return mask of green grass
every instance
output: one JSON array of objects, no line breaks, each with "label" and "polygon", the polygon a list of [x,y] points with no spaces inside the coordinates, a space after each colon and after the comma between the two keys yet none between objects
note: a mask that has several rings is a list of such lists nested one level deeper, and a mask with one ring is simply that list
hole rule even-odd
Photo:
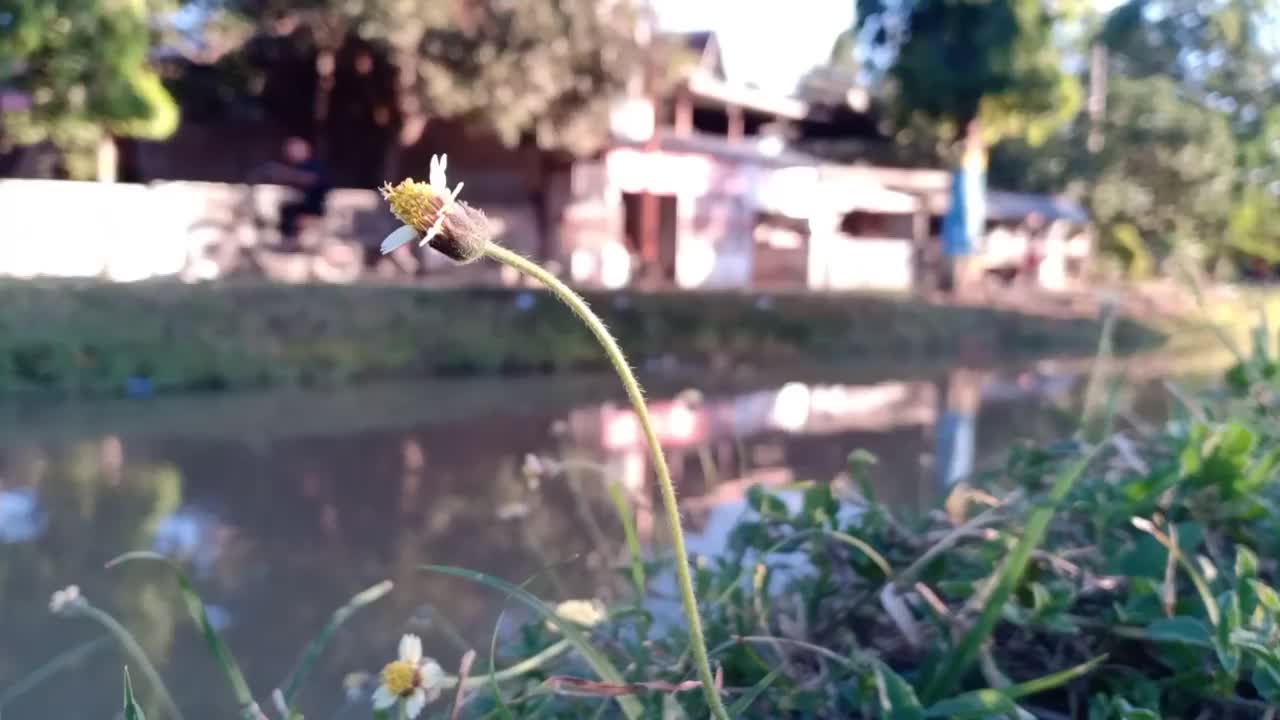
[{"label": "green grass", "polygon": [[[591,335],[548,295],[537,291],[463,290],[249,284],[184,285],[171,283],[21,282],[0,282],[0,392],[123,393],[131,378],[145,378],[158,391],[193,391],[278,386],[336,385],[377,380],[598,370],[607,367]],[[1100,324],[1093,318],[1047,318],[985,308],[960,308],[909,299],[867,295],[773,295],[762,305],[755,294],[723,292],[598,295],[587,297],[639,367],[673,360],[691,368],[742,365],[762,369],[800,364],[939,361],[965,354],[978,359],[1089,351],[1096,340]],[[1131,321],[1117,328],[1117,344],[1128,349],[1154,346],[1161,336]]]}]

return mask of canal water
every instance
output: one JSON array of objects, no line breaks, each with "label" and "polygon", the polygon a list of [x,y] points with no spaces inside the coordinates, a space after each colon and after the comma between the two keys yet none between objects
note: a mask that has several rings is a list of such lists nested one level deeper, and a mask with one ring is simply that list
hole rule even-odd
[{"label": "canal water", "polygon": [[[159,551],[184,564],[260,700],[285,679],[304,645],[351,595],[384,579],[395,582],[394,591],[345,625],[319,661],[300,700],[307,718],[343,717],[345,677],[381,667],[405,630],[423,634],[428,653],[454,663],[464,645],[486,650],[504,599],[480,585],[418,571],[423,562],[457,565],[523,583],[548,600],[598,596],[618,587],[616,566],[624,551],[622,533],[602,477],[627,489],[640,538],[661,553],[663,531],[644,447],[634,418],[609,378],[453,382],[338,390],[8,407],[0,412],[0,695],[48,660],[103,634],[97,624],[50,614],[50,594],[70,583],[129,628],[158,666],[189,720],[235,716],[233,696],[188,618],[171,576],[158,564],[103,568],[116,554],[136,550]],[[996,465],[1012,442],[1060,437],[1077,422],[1086,364],[1048,361],[997,371],[952,370],[901,377],[872,372],[655,382],[651,394],[657,423],[678,483],[693,552],[715,552],[742,508],[747,487],[840,479],[850,450],[863,449],[879,458],[870,473],[879,499],[902,506],[928,507],[956,477]],[[0,708],[2,718],[107,717],[119,706],[120,668],[127,659],[109,642],[93,654]],[[1167,410],[1158,375],[1147,372],[1123,384],[1118,408],[1128,422],[1157,422]],[[541,478],[528,472],[530,455],[566,472]],[[362,697],[344,716],[368,717]]]}]

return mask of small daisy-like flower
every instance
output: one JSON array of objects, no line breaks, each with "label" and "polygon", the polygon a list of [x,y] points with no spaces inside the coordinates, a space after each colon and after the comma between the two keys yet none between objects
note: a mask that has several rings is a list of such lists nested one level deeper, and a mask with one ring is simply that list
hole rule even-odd
[{"label": "small daisy-like flower", "polygon": [[421,640],[417,635],[405,634],[399,644],[398,659],[387,664],[381,672],[379,685],[373,695],[373,707],[378,710],[389,709],[398,702],[404,702],[405,715],[411,719],[417,717],[428,703],[439,697],[444,677],[443,669],[432,659],[423,657]]},{"label": "small daisy-like flower", "polygon": [[381,188],[381,193],[388,203],[392,212],[404,225],[390,234],[381,245],[381,253],[386,254],[411,241],[429,245],[454,260],[465,263],[479,258],[492,238],[493,231],[483,213],[458,200],[463,184],[459,183],[451,192],[448,188],[446,178],[447,156],[432,156],[428,183],[407,179],[394,186],[388,183]]},{"label": "small daisy-like flower", "polygon": [[49,606],[51,612],[55,614],[62,614],[84,603],[85,601],[77,585],[70,585],[65,588],[57,591],[52,595]]}]

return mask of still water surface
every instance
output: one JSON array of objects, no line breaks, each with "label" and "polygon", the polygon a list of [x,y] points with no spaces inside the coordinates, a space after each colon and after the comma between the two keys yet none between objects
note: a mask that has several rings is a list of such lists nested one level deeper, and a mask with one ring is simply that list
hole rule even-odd
[{"label": "still water surface", "polygon": [[[71,582],[130,628],[157,663],[189,719],[235,716],[231,693],[193,630],[171,580],[159,566],[128,566],[107,572],[102,564],[123,551],[148,549],[179,558],[187,567],[259,698],[283,681],[304,645],[351,594],[389,577],[396,589],[343,627],[317,666],[300,700],[307,718],[330,718],[344,704],[343,677],[382,665],[406,629],[423,634],[430,653],[454,663],[463,644],[486,649],[503,600],[482,586],[421,574],[416,567],[429,562],[466,566],[519,583],[536,575],[532,590],[549,600],[596,596],[613,584],[623,536],[598,474],[604,471],[632,494],[641,538],[660,548],[663,526],[649,510],[657,500],[635,420],[606,379],[475,381],[342,390],[7,408],[0,420],[0,693],[50,658],[102,633],[88,621],[55,617],[48,612],[49,594]],[[1084,381],[1079,364],[1045,362],[1033,367],[979,373],[960,370],[897,378],[863,372],[834,377],[655,384],[654,409],[679,484],[693,552],[714,552],[743,506],[743,493],[753,483],[828,482],[841,475],[849,450],[863,448],[880,458],[871,475],[880,500],[918,507],[934,502],[950,477],[994,464],[1013,441],[1057,437],[1072,427]],[[93,657],[3,708],[3,718],[104,717],[118,707],[121,654],[108,644]],[[1120,407],[1133,418],[1160,418],[1165,397],[1147,375],[1128,384]],[[568,476],[532,480],[522,471],[528,454],[570,460]],[[344,716],[367,717],[363,699]]]}]

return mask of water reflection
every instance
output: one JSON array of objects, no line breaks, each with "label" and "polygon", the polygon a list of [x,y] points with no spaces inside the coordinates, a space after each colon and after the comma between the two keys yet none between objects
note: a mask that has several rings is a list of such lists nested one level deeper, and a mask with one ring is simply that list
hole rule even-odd
[{"label": "water reflection", "polygon": [[[103,571],[104,561],[125,550],[154,549],[185,562],[258,694],[264,695],[287,674],[302,646],[350,595],[385,578],[395,581],[396,591],[358,616],[336,637],[302,696],[302,709],[309,717],[342,704],[344,675],[377,666],[407,626],[424,634],[431,652],[452,663],[465,645],[486,646],[502,600],[481,586],[420,573],[419,564],[435,562],[468,567],[519,582],[533,577],[532,591],[553,601],[622,591],[614,566],[626,550],[600,474],[620,483],[632,497],[637,529],[646,542],[660,544],[663,533],[646,451],[634,417],[626,406],[608,402],[507,411],[492,407],[377,427],[309,417],[303,402],[296,423],[261,422],[261,401],[249,398],[240,417],[231,401],[219,400],[227,432],[189,432],[160,416],[151,426],[140,419],[152,406],[130,406],[128,419],[99,429],[52,424],[0,442],[0,690],[64,649],[96,636],[96,628],[47,614],[48,595],[68,583],[78,582],[93,602],[118,616],[153,654],[189,718],[229,717],[235,706],[184,613],[171,579],[157,566]],[[1034,372],[1000,373],[957,370],[941,376],[860,384],[784,382],[727,393],[684,392],[655,400],[653,411],[681,493],[694,551],[714,551],[742,509],[743,494],[754,482],[779,487],[798,480],[829,481],[843,475],[849,450],[862,447],[881,459],[871,475],[878,497],[897,504],[922,505],[1020,437],[1056,435],[1066,428],[1078,377],[1047,365]],[[5,708],[6,718],[80,716],[115,706],[121,656],[104,654],[78,671],[75,694],[60,692],[55,682]],[[523,467],[529,454],[562,460],[565,474],[542,478]],[[313,414],[368,403],[354,390],[348,399],[318,398]],[[465,400],[438,389],[430,400],[436,408],[466,407]]]}]

